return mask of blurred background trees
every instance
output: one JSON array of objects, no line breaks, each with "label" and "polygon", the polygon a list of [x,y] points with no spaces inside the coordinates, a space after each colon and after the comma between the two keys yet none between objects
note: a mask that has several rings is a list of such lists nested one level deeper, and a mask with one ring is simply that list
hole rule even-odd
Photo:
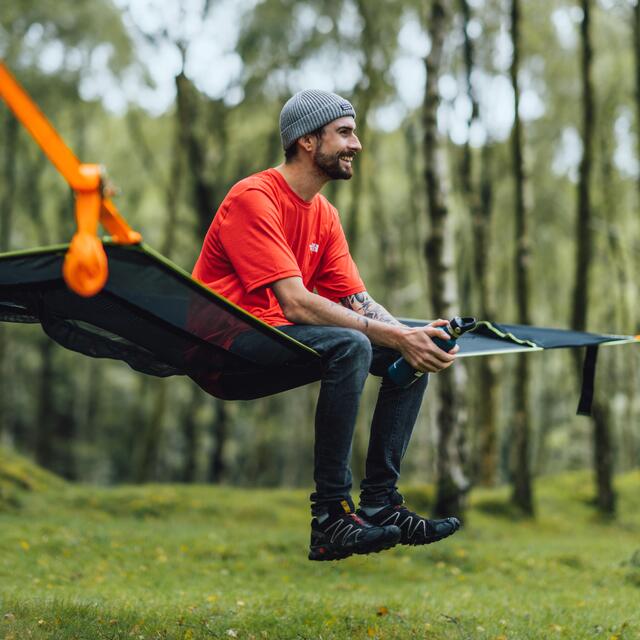
[{"label": "blurred background trees", "polygon": [[[234,181],[281,161],[278,121],[280,106],[295,91],[312,86],[335,91],[354,101],[363,148],[352,182],[328,184],[324,193],[338,206],[354,254],[371,294],[400,316],[473,315],[493,320],[631,334],[638,332],[639,217],[640,10],[635,0],[461,0],[452,4],[433,0],[262,0],[100,1],[31,0],[0,4],[0,55],[83,161],[104,163],[121,191],[117,205],[147,242],[190,271],[218,204]],[[0,444],[21,450],[65,477],[100,483],[149,480],[275,485],[310,485],[315,385],[251,403],[221,403],[186,380],[145,378],[117,362],[91,360],[53,346],[36,326],[0,326]],[[638,353],[632,348],[602,350],[594,420],[575,417],[577,360],[564,351],[463,362],[433,379],[405,465],[404,481],[437,482],[438,510],[463,510],[465,492],[474,484],[512,483],[514,503],[526,513],[534,513],[534,476],[573,468],[594,468],[596,504],[603,513],[615,511],[614,473],[639,466]],[[0,251],[68,241],[73,231],[72,205],[66,185],[2,104],[0,118]],[[372,378],[364,391],[354,449],[355,475],[361,473],[377,380]]]}]

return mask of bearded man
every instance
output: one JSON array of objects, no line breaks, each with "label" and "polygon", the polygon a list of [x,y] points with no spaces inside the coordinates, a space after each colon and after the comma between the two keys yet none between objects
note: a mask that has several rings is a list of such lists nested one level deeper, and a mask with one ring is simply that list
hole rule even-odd
[{"label": "bearded man", "polygon": [[[441,328],[447,321],[439,320],[426,327],[412,328],[403,325],[369,295],[350,254],[337,211],[319,191],[330,180],[349,180],[353,174],[353,160],[362,148],[356,133],[354,106],[337,94],[316,90],[304,90],[289,98],[280,114],[280,132],[286,160],[281,164],[244,179],[232,187],[220,206],[207,233],[193,276],[247,311],[318,352],[322,364],[316,378],[322,380],[315,417],[314,473],[315,490],[311,495],[311,560],[333,560],[387,549],[398,543],[409,545],[429,544],[453,534],[461,525],[456,517],[431,521],[407,509],[397,487],[401,462],[408,445],[427,384],[427,374],[407,388],[398,387],[386,374],[388,367],[402,355],[416,371],[436,373],[453,364],[457,348],[447,354],[432,341],[433,337],[449,338]],[[350,464],[352,440],[362,389],[369,372],[382,378],[372,423],[365,470],[357,512],[351,497],[352,479]],[[260,363],[273,358],[269,341],[252,331],[237,337],[231,349]],[[296,385],[295,381],[267,381],[277,392]],[[290,425],[292,439],[297,425]]]}]

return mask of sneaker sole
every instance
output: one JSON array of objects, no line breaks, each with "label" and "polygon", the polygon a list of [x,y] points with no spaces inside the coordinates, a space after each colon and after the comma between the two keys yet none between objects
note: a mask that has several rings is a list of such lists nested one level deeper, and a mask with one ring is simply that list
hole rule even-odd
[{"label": "sneaker sole", "polygon": [[349,557],[352,555],[366,555],[379,552],[390,549],[400,542],[400,534],[396,538],[385,541],[380,545],[373,545],[369,548],[364,548],[347,551],[340,549],[334,549],[329,545],[319,545],[310,547],[308,559],[312,561],[328,561],[341,560]]}]

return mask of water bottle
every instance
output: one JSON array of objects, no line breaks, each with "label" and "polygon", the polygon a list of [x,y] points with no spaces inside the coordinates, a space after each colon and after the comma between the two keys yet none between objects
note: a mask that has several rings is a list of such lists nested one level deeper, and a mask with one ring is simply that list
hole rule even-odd
[{"label": "water bottle", "polygon": [[[476,319],[472,317],[454,317],[447,325],[439,328],[444,330],[450,337],[446,340],[439,337],[432,337],[431,339],[438,347],[447,352],[453,349],[457,342],[457,339],[466,332],[472,330],[476,327]],[[399,386],[403,388],[407,388],[422,376],[424,372],[416,370],[403,358],[399,358],[387,370],[388,376]]]}]

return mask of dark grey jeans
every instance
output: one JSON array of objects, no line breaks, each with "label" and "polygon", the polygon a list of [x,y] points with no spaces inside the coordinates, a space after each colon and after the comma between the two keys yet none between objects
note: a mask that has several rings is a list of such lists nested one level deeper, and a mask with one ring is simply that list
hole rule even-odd
[{"label": "dark grey jeans", "polygon": [[[407,389],[398,388],[386,375],[387,368],[401,355],[394,350],[373,345],[365,335],[355,330],[330,326],[293,325],[280,327],[282,331],[317,351],[321,357],[321,365],[314,378],[321,381],[315,419],[314,475],[316,490],[311,494],[312,514],[317,515],[327,512],[343,499],[351,502],[352,475],[350,465],[353,435],[360,398],[367,375],[371,373],[382,378],[372,423],[364,479],[361,484],[360,505],[365,506],[379,506],[403,502],[397,488],[401,462],[409,442],[428,381],[426,374]],[[270,342],[257,333],[250,332],[237,337],[230,350],[272,366],[278,355],[270,353]],[[272,378],[266,382],[272,389],[275,382]]]}]

